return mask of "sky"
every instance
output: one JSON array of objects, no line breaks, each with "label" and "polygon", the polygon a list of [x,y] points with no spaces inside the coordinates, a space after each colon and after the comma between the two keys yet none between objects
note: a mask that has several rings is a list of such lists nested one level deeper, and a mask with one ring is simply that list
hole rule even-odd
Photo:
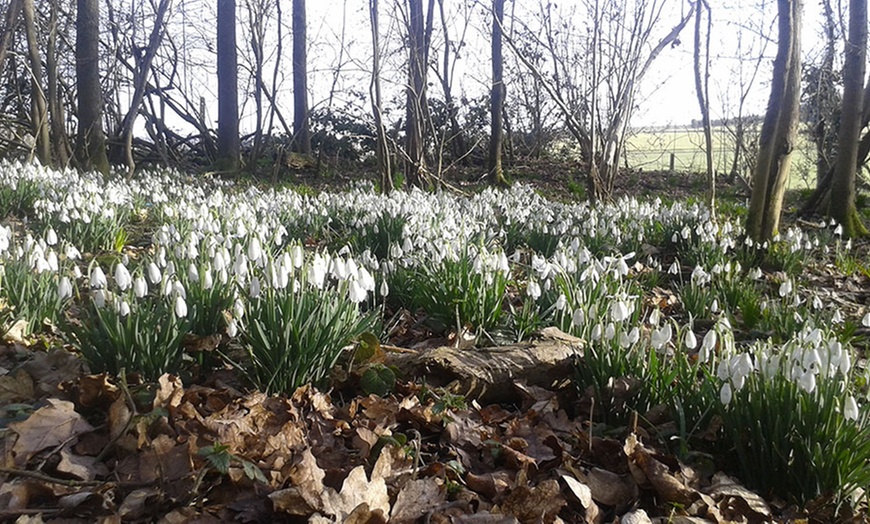
[{"label": "sky", "polygon": [[[711,38],[710,99],[711,112],[713,119],[730,116],[740,96],[740,78],[749,81],[756,64],[750,57],[762,57],[745,103],[745,112],[758,114],[763,112],[767,102],[772,62],[776,51],[775,0],[724,0],[710,2],[713,21]],[[686,125],[700,117],[695,91],[692,63],[693,45],[693,21],[681,33],[681,45],[667,48],[654,63],[641,85],[636,101],[637,107],[632,122],[633,127],[677,125]],[[309,3],[309,36],[314,38],[314,57],[324,63],[334,63],[335,45],[345,23],[346,60],[354,59],[348,66],[346,85],[367,87],[366,62],[371,55],[367,3],[360,0],[331,0]],[[472,21],[467,33],[472,58],[460,62],[458,76],[465,77],[457,88],[462,93],[481,92],[488,88],[489,29],[483,19],[482,6],[471,12]],[[818,51],[820,10],[817,1],[805,0],[803,39],[803,55],[809,56]],[[662,34],[675,25],[687,4],[687,0],[663,0],[665,7],[661,28]],[[386,54],[395,53],[395,44],[398,40],[396,22],[387,13],[381,13],[382,39],[394,43],[386,46]],[[314,104],[323,98],[327,84],[331,85],[332,75],[321,75],[315,71],[312,85]],[[399,82],[387,78],[388,89],[401,89]],[[536,0],[514,0],[528,6],[538,5]],[[565,0],[559,3],[564,9],[579,0]],[[389,0],[381,0],[382,8],[390,4]],[[445,5],[457,5],[455,1],[445,0]],[[454,26],[452,38],[456,39],[458,28]],[[506,47],[505,56],[508,60],[510,51]]]}]

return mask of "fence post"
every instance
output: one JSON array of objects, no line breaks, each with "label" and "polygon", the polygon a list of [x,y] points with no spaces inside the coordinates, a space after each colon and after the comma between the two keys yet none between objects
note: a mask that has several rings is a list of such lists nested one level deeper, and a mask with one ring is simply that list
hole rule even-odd
[{"label": "fence post", "polygon": [[672,153],[670,153],[670,160],[669,169],[671,173],[673,173],[675,168],[675,155],[672,151]]}]

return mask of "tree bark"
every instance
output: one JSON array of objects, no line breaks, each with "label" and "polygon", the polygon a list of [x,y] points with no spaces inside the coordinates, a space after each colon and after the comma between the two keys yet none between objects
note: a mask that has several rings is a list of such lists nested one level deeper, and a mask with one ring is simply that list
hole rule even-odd
[{"label": "tree bark", "polygon": [[23,9],[23,15],[27,44],[31,83],[31,128],[35,141],[36,156],[42,165],[51,165],[51,149],[48,119],[48,112],[45,94],[42,84],[43,71],[35,20],[35,10],[33,0],[24,0]]},{"label": "tree bark", "polygon": [[51,143],[56,166],[63,168],[69,164],[69,139],[66,132],[65,124],[64,107],[60,98],[57,56],[58,4],[57,0],[51,0],[50,10],[49,31],[46,54],[47,91],[51,138]]},{"label": "tree bark", "polygon": [[234,172],[239,169],[240,157],[240,145],[238,105],[238,67],[236,41],[236,5],[235,0],[217,0],[217,65],[218,87],[218,120],[217,161],[216,166],[217,170]]},{"label": "tree bark", "polygon": [[[700,0],[695,12],[694,45],[693,61],[696,93],[702,117],[702,123],[705,142],[705,151],[708,191],[707,195],[708,205],[712,211],[715,207],[715,173],[713,163],[713,154],[712,133],[709,106],[709,50],[711,26],[711,15],[709,6],[706,1]],[[702,45],[701,36],[701,23],[705,9],[708,16],[708,21],[706,37],[706,51],[703,74],[702,75],[701,52]]]},{"label": "tree bark", "polygon": [[506,91],[503,74],[502,38],[505,0],[493,0],[492,7],[493,11],[492,40],[491,48],[492,52],[492,74],[491,99],[491,128],[488,167],[489,177],[492,184],[503,186],[507,185],[502,166],[502,147],[504,138],[503,121],[504,102]]},{"label": "tree bark", "polygon": [[369,0],[369,10],[371,25],[373,53],[372,73],[370,85],[370,94],[376,130],[376,151],[379,169],[381,176],[381,192],[386,193],[391,192],[394,188],[391,170],[391,165],[385,126],[383,122],[381,83],[380,82],[380,41],[378,15],[378,0]]},{"label": "tree bark", "polygon": [[[424,125],[427,108],[426,83],[428,48],[427,33],[431,34],[426,28],[422,0],[408,0],[409,11],[408,15],[409,81],[406,93],[406,107],[405,174],[408,184],[417,187],[424,187],[428,185],[428,180],[424,154]],[[434,4],[434,0],[430,0],[430,12]]]},{"label": "tree bark", "polygon": [[307,84],[307,43],[306,28],[307,30],[305,0],[293,0],[292,22],[293,38],[293,75],[294,97],[294,119],[293,126],[294,132],[293,151],[304,154],[311,154],[311,144]]},{"label": "tree bark", "polygon": [[843,95],[838,142],[839,146],[831,183],[831,197],[829,201],[828,215],[843,226],[844,235],[850,238],[867,235],[867,230],[861,222],[857,212],[855,203],[856,193],[855,185],[859,138],[862,125],[862,114],[854,108],[864,108],[864,80],[866,65],[868,30],[867,0],[850,0],[849,29],[843,73]]},{"label": "tree bark", "polygon": [[802,0],[778,0],[778,49],[774,64],[770,98],[762,126],[757,162],[753,174],[753,186],[747,223],[747,236],[759,242],[770,240],[775,236],[778,230],[784,194],[791,165],[791,155],[796,141],[800,93],[800,22],[802,7]]},{"label": "tree bark", "polygon": [[0,73],[2,73],[8,51],[9,46],[15,31],[23,4],[23,0],[11,0],[7,9],[3,31],[0,35]]},{"label": "tree bark", "polygon": [[76,72],[78,88],[78,106],[77,111],[78,123],[77,152],[79,167],[84,170],[94,170],[108,175],[109,166],[102,123],[103,101],[100,80],[99,53],[99,0],[77,0],[76,39]]}]

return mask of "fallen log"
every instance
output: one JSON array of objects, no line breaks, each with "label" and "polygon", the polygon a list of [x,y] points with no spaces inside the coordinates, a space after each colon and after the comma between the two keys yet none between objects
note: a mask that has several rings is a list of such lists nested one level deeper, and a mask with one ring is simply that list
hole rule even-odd
[{"label": "fallen log", "polygon": [[537,386],[553,390],[558,389],[573,375],[574,358],[582,354],[583,341],[554,328],[546,328],[528,342],[513,345],[478,348],[461,348],[445,346],[413,351],[387,353],[385,364],[397,369],[405,380],[424,379],[429,386],[445,387],[453,393],[463,395],[469,399],[477,399],[481,404],[514,402],[522,397],[522,392],[516,385]]}]

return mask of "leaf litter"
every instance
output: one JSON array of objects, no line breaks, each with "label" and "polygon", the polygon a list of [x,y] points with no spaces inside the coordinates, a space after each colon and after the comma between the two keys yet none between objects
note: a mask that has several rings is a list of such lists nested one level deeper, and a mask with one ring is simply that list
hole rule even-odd
[{"label": "leaf litter", "polygon": [[589,435],[589,422],[576,413],[577,399],[535,385],[517,384],[520,405],[479,405],[473,398],[452,404],[420,384],[398,382],[390,396],[353,396],[337,390],[331,395],[306,385],[288,397],[241,391],[225,383],[185,386],[178,377],[163,375],[155,385],[129,384],[105,375],[83,375],[77,360],[64,351],[32,351],[17,345],[18,358],[28,352],[26,363],[0,380],[0,393],[9,404],[3,408],[3,483],[0,487],[0,518],[20,522],[369,522],[545,523],[568,522],[768,522],[784,512],[781,502],[776,507],[720,471],[701,471],[659,450],[645,436],[654,428],[625,428],[608,436]]}]

